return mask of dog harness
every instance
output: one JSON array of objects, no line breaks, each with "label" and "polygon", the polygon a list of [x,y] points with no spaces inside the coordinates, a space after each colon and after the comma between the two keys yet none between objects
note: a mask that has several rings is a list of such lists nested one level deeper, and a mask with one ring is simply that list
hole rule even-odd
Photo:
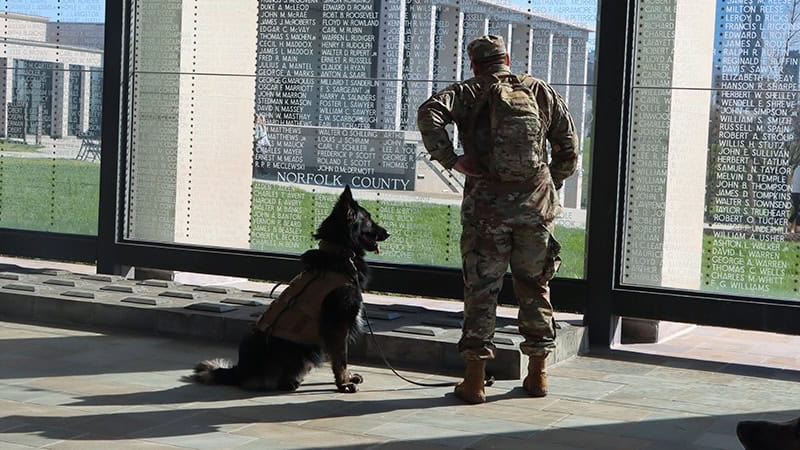
[{"label": "dog harness", "polygon": [[293,279],[277,299],[273,301],[257,322],[256,327],[268,335],[279,337],[294,342],[315,345],[320,345],[322,341],[319,333],[321,312],[324,299],[335,289],[354,284],[351,276],[339,272],[327,271],[303,271]]}]

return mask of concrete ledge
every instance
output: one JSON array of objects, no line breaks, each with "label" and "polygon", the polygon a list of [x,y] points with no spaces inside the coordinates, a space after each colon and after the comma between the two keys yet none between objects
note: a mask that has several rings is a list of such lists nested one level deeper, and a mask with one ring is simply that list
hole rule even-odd
[{"label": "concrete ledge", "polygon": [[621,344],[631,344],[658,343],[670,338],[684,333],[693,329],[696,326],[692,324],[679,323],[637,318],[623,317],[621,320]]},{"label": "concrete ledge", "polygon": [[[145,333],[170,335],[236,343],[271,301],[263,292],[247,291],[224,287],[186,285],[170,281],[132,280],[115,277],[90,276],[62,271],[0,268],[0,310],[3,320],[31,321],[63,325],[120,329]],[[381,350],[392,366],[458,376],[463,369],[463,362],[457,350],[461,329],[461,313],[400,304],[367,304],[365,308],[375,336],[366,335],[351,347],[350,356],[354,362],[382,365]],[[525,374],[528,359],[517,350],[522,338],[516,331],[516,319],[498,318],[496,338],[497,356],[486,369],[498,379],[518,379]],[[558,321],[557,350],[550,355],[550,365],[588,351],[588,344],[583,327]]]}]

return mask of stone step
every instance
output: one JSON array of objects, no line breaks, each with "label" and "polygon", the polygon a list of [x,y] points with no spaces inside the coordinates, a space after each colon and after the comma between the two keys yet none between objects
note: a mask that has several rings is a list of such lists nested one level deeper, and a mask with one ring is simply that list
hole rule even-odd
[{"label": "stone step", "polygon": [[[229,288],[199,287],[172,282],[93,277],[62,271],[58,272],[25,270],[18,273],[3,272],[7,275],[0,282],[0,318],[11,321],[40,322],[78,327],[92,327],[223,341],[235,345],[272,300],[264,292],[245,291]],[[353,362],[383,365],[384,357],[396,369],[410,369],[448,375],[459,375],[463,369],[463,362],[457,350],[462,324],[461,313],[400,304],[369,304],[365,304],[366,316],[375,336],[367,334],[351,346],[349,353]],[[496,359],[488,364],[487,371],[498,379],[520,379],[525,373],[527,358],[517,349],[522,338],[518,333],[515,319],[498,318],[495,342],[497,348]],[[557,348],[549,357],[551,365],[588,351],[587,337],[579,324],[558,321]]]}]

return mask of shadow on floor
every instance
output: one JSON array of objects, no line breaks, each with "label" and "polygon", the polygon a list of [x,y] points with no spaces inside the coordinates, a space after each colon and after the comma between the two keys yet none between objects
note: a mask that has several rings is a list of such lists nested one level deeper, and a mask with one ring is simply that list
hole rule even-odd
[{"label": "shadow on floor", "polygon": [[[188,376],[196,363],[203,359],[221,357],[235,360],[237,356],[236,346],[232,343],[210,343],[206,340],[137,334],[133,335],[99,335],[64,336],[0,339],[0,379],[22,378],[57,377],[80,375],[94,375],[173,370],[186,370]],[[800,371],[742,364],[726,363],[640,353],[617,349],[605,351],[594,351],[581,357],[603,360],[631,362],[663,367],[681,368],[786,381],[800,381]],[[381,361],[365,361],[359,358],[352,361],[361,366],[385,368]],[[396,369],[413,370],[420,368],[395,363]],[[198,343],[208,352],[198,353]]]},{"label": "shadow on floor", "polygon": [[[547,428],[526,423],[521,416],[517,428],[513,418],[505,417],[505,430],[493,429],[490,416],[486,418],[486,429],[476,429],[473,415],[471,429],[466,421],[462,429],[452,423],[440,429],[440,435],[429,439],[423,437],[436,428],[435,424],[418,423],[421,438],[402,439],[377,447],[370,445],[346,447],[351,449],[374,448],[454,447],[465,448],[542,448],[550,450],[573,449],[707,449],[740,449],[734,433],[737,421],[756,419],[787,420],[800,414],[800,409],[761,413],[703,416],[607,423],[598,418],[596,424],[576,423],[568,418]],[[124,439],[154,439],[187,436],[218,432],[228,425],[278,424],[329,418],[362,417],[370,424],[369,416],[399,410],[424,410],[426,414],[436,414],[435,409],[460,404],[451,394],[443,397],[408,399],[394,399],[353,402],[334,399],[282,404],[237,406],[218,408],[194,408],[141,412],[122,412],[71,417],[52,417],[13,415],[2,419],[19,425],[4,432],[34,434],[53,439],[107,440]],[[504,399],[525,396],[521,390],[513,390],[505,394],[493,397],[492,402],[500,402]],[[361,434],[370,431],[354,428],[346,433]],[[536,410],[520,409],[520,413],[537,414]],[[398,419],[406,426],[414,420]],[[508,431],[511,426],[521,431]]]},{"label": "shadow on floor", "polygon": [[655,366],[687,369],[726,374],[795,382],[800,381],[800,371],[735,363],[727,363],[670,356],[664,356],[635,352],[617,348],[612,350],[602,351],[594,351],[581,357],[646,364]]},{"label": "shadow on floor", "polygon": [[217,343],[213,344],[203,343],[208,349],[208,354],[204,356],[197,356],[198,342],[157,336],[106,335],[65,336],[0,339],[0,379],[21,378],[58,377],[81,375],[95,375],[172,370],[186,370],[187,374],[191,373],[192,367],[203,358],[220,357],[236,358],[236,349],[234,345],[225,346]]}]

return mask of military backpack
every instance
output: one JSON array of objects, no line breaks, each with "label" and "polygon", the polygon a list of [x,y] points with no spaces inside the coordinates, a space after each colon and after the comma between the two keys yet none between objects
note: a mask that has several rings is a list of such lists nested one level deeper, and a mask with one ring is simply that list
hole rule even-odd
[{"label": "military backpack", "polygon": [[475,109],[474,123],[479,114],[489,118],[490,128],[489,148],[481,149],[479,158],[481,165],[487,169],[491,177],[504,182],[523,182],[532,180],[537,174],[545,160],[544,145],[545,132],[547,125],[543,123],[537,98],[533,90],[537,80],[528,75],[504,74],[491,74],[492,80]]}]

